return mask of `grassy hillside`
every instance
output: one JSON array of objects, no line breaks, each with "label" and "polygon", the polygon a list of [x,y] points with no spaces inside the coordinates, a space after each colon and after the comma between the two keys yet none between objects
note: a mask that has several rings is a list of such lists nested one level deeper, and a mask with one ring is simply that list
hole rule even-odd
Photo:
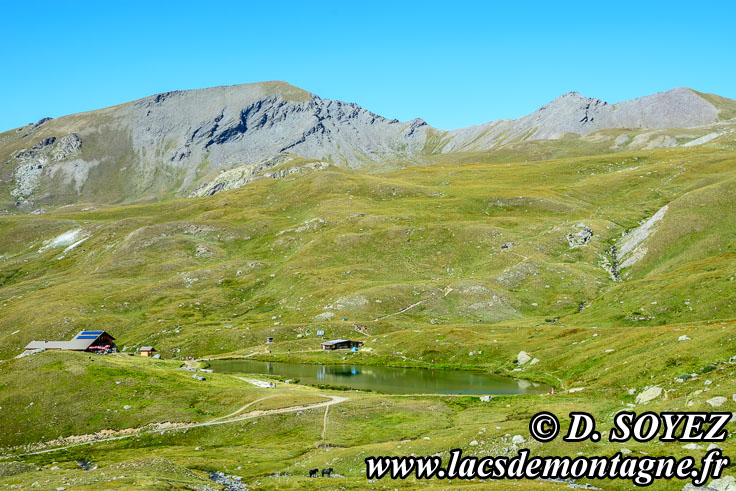
[{"label": "grassy hillside", "polygon": [[[348,333],[354,321],[379,334],[418,324],[442,325],[504,323],[539,324],[550,318],[612,326],[631,323],[634,311],[651,310],[657,313],[636,326],[733,318],[729,306],[734,293],[734,157],[731,151],[692,148],[517,163],[445,163],[371,175],[336,169],[280,180],[261,181],[209,198],[85,211],[67,206],[40,216],[8,216],[0,224],[3,248],[0,260],[0,356],[7,359],[33,339],[67,339],[82,328],[103,327],[112,331],[122,347],[155,344],[168,356],[199,356],[259,346],[268,333],[278,341],[309,345],[315,326],[325,327],[331,336]],[[604,266],[609,248],[666,205],[668,209],[645,245],[647,251],[639,261],[622,271],[624,282],[615,282]],[[571,248],[566,235],[579,233],[585,226],[593,233],[587,244]],[[672,287],[677,277],[676,295],[649,298],[648,294]],[[707,281],[708,291],[724,291],[724,295],[697,295]],[[74,239],[53,241],[71,230]],[[419,301],[415,307],[398,316],[393,314]]]},{"label": "grassy hillside", "polygon": [[[733,369],[736,286],[736,159],[733,138],[723,137],[703,146],[579,155],[559,141],[550,156],[542,143],[518,148],[513,156],[493,152],[429,156],[418,166],[373,173],[336,169],[260,181],[212,197],[113,207],[81,205],[53,209],[42,215],[7,215],[0,222],[0,360],[0,414],[0,444],[13,459],[33,466],[0,464],[0,483],[29,484],[40,478],[92,488],[116,474],[127,476],[120,483],[194,487],[208,483],[205,469],[241,475],[254,487],[307,486],[306,469],[330,465],[346,476],[339,485],[361,488],[366,455],[445,452],[457,446],[479,455],[511,451],[510,435],[525,434],[529,416],[541,408],[563,415],[570,410],[589,409],[605,426],[647,386],[658,385],[665,393],[645,408],[709,410],[706,400],[719,395],[729,399],[722,409],[733,410]],[[348,392],[348,400],[325,409],[304,409],[300,415],[271,413],[226,425],[174,430],[29,457],[15,447],[107,429],[121,430],[162,422],[198,423],[224,416],[265,394],[278,396],[272,407],[306,406],[336,393],[282,383],[274,390],[255,388],[230,376],[213,374],[203,383],[177,368],[179,358],[250,355],[263,359],[337,363],[345,354],[319,351],[318,328],[329,338],[361,338],[367,349],[348,355],[354,363],[466,368],[512,375],[555,385],[558,395],[498,396],[489,404],[472,397],[396,396]],[[12,360],[31,339],[68,339],[85,327],[109,330],[126,353],[144,345],[156,345],[164,361],[48,353]],[[605,443],[577,446],[563,442],[530,446],[538,453],[613,455],[621,446]],[[630,443],[629,450],[651,454],[699,454],[676,445]],[[541,360],[520,370],[515,361],[521,349]],[[101,469],[84,473],[72,462],[81,457],[97,462]],[[610,489],[628,489],[627,483],[591,483]],[[656,484],[655,489],[681,489],[683,482]],[[268,335],[276,340],[267,353],[263,342]],[[561,483],[524,483],[554,488]],[[140,460],[142,451],[160,460]]]}]

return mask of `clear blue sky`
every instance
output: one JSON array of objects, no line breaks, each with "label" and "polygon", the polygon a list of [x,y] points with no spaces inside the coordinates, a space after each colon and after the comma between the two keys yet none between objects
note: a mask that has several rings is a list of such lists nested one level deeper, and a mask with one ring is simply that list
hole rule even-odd
[{"label": "clear blue sky", "polygon": [[448,129],[526,114],[561,94],[573,90],[614,103],[682,85],[736,99],[736,2],[581,2],[344,1],[192,2],[83,1],[53,2],[0,0],[0,132],[49,116],[57,116],[109,106],[164,91],[282,79],[324,97],[354,102],[384,116],[404,120],[420,116],[438,128]]}]

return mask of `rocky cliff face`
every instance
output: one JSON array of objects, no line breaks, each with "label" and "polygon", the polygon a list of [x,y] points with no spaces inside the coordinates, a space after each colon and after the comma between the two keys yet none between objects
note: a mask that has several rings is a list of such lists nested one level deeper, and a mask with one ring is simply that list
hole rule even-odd
[{"label": "rocky cliff face", "polygon": [[[329,164],[354,168],[380,165],[388,160],[397,161],[431,153],[491,149],[513,142],[537,139],[556,139],[571,133],[585,135],[605,128],[686,128],[713,123],[719,119],[719,108],[692,90],[681,88],[613,105],[572,92],[558,98],[529,115],[516,120],[504,120],[452,131],[436,130],[420,119],[404,122],[387,119],[351,103],[324,99],[280,81],[254,84],[165,93],[106,109],[48,120],[0,134],[0,173],[0,203],[23,204],[46,201],[56,205],[85,201],[113,203],[174,196],[209,194],[249,182],[287,156],[324,162],[308,170],[320,170]],[[660,141],[676,144],[674,137]],[[218,175],[229,170],[236,170],[222,177]]]},{"label": "rocky cliff face", "polygon": [[39,141],[28,150],[24,149],[14,157],[19,162],[15,170],[14,186],[10,193],[15,198],[21,200],[30,197],[38,186],[38,182],[47,167],[51,166],[52,170],[47,169],[46,172],[54,172],[60,168],[62,164],[68,157],[76,155],[81,147],[81,140],[75,132],[58,140],[53,136],[45,138]]},{"label": "rocky cliff face", "polygon": [[163,164],[177,166],[190,166],[207,158],[217,168],[265,160],[284,153],[296,154],[303,157],[327,160],[339,165],[357,167],[366,162],[414,154],[421,150],[425,140],[426,123],[416,121],[405,123],[381,117],[354,104],[322,99],[315,95],[279,83],[267,83],[162,94],[137,101],[128,107],[133,148],[141,154],[149,152],[167,142],[166,149],[161,156]]}]

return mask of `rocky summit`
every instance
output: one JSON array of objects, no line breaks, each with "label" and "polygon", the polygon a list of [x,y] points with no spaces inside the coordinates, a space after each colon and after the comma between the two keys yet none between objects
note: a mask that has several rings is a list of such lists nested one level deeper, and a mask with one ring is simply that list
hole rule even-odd
[{"label": "rocky summit", "polygon": [[112,204],[159,200],[172,197],[209,195],[263,178],[277,178],[297,172],[311,172],[331,166],[351,168],[392,168],[423,163],[428,156],[460,152],[499,151],[532,142],[568,142],[574,139],[576,145],[597,145],[613,151],[701,144],[723,133],[724,122],[736,115],[736,101],[681,88],[614,104],[582,96],[575,92],[565,94],[529,115],[515,120],[498,120],[478,126],[447,131],[433,128],[421,119],[402,122],[381,117],[353,103],[325,99],[283,82],[267,82],[187,91],[167,92],[113,107],[38,122],[0,134],[0,205],[0,209],[37,210],[46,206],[91,202]]}]

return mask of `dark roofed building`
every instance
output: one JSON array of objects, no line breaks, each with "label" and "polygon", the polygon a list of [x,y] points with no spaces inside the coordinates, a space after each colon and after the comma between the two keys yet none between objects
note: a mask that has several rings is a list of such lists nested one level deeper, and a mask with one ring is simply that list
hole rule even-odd
[{"label": "dark roofed building", "polygon": [[334,340],[323,342],[321,345],[323,350],[349,349],[362,346],[364,342],[357,341],[338,339],[340,340]]},{"label": "dark roofed building", "polygon": [[39,349],[54,350],[88,351],[107,350],[116,350],[117,348],[114,342],[115,339],[111,335],[104,331],[81,331],[70,341],[33,341],[26,346],[24,350],[35,350]]}]

